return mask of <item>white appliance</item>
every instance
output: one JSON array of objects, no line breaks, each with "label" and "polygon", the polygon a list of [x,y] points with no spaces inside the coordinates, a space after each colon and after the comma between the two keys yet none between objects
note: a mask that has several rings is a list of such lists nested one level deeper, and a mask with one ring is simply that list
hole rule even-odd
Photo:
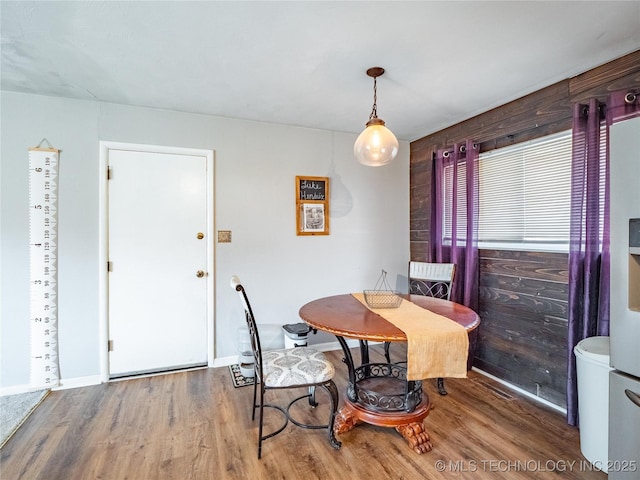
[{"label": "white appliance", "polygon": [[608,471],[610,480],[640,480],[640,474],[640,117],[613,124],[610,131],[611,231],[611,288],[610,365],[614,370],[610,373],[609,396],[609,454]]}]

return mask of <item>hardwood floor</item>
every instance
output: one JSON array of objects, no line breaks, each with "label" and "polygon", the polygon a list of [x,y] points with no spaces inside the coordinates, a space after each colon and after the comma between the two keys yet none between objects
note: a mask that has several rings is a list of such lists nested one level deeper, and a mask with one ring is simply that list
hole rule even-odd
[{"label": "hardwood floor", "polygon": [[[434,446],[431,452],[419,455],[410,450],[405,440],[394,430],[362,424],[339,436],[343,447],[339,450],[331,449],[324,430],[305,430],[290,424],[282,434],[264,441],[261,461],[257,459],[257,423],[250,420],[252,387],[234,388],[227,367],[141,378],[76,389],[52,392],[1,450],[0,477],[7,480],[144,479],[392,479],[557,479],[604,480],[607,475],[593,469],[580,453],[578,430],[567,425],[564,416],[527,399],[474,372],[470,372],[468,379],[446,379],[449,396],[439,396],[432,381],[424,382],[434,407],[424,423]],[[341,363],[342,353],[327,352],[337,369],[336,382],[342,396],[346,385],[346,367]],[[323,404],[309,414],[305,401],[296,413],[304,420],[309,415],[328,416],[327,397],[319,389],[317,398]],[[278,425],[279,416],[268,414],[269,425]],[[381,357],[381,346],[375,345],[372,360]],[[271,399],[280,394],[292,399],[294,395],[270,391]],[[397,355],[399,350],[395,345],[391,352]]]}]

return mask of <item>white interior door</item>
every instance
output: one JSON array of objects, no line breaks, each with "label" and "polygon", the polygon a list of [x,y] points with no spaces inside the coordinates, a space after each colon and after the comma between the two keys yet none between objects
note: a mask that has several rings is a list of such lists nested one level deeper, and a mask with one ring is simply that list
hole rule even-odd
[{"label": "white interior door", "polygon": [[108,157],[110,177],[108,181],[108,302],[109,374],[110,378],[207,364],[208,329],[207,308],[207,219],[207,158],[202,156],[109,149]]}]

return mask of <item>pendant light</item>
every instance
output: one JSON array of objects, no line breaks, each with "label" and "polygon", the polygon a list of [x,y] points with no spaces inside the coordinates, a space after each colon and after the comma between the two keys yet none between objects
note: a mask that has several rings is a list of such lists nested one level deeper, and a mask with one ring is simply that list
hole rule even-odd
[{"label": "pendant light", "polygon": [[398,150],[398,142],[395,136],[389,129],[385,127],[385,122],[381,119],[377,117],[377,89],[376,78],[384,74],[384,69],[380,67],[372,67],[367,70],[366,74],[374,79],[374,99],[372,111],[364,131],[360,134],[355,143],[354,148],[354,154],[359,162],[368,166],[381,166],[387,164],[393,160],[397,154]]}]

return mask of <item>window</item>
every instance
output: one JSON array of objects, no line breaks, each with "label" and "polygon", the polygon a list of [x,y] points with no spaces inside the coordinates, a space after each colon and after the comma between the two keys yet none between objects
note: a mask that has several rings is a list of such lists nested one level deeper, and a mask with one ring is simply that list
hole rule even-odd
[{"label": "window", "polygon": [[[457,240],[466,238],[466,180],[466,163],[462,162],[458,164],[456,184],[457,184],[457,195],[458,199],[456,207],[457,217]],[[444,211],[443,234],[445,238],[443,243],[450,245],[452,240],[452,212],[454,207],[451,198],[445,194]],[[444,166],[444,192],[452,192],[454,183],[454,170],[453,165],[449,164]]]},{"label": "window", "polygon": [[[479,154],[479,217],[478,236],[480,248],[489,248],[568,251],[571,190],[571,167],[572,145],[571,130],[512,146]],[[449,200],[445,201],[444,228],[446,237],[451,238],[451,213],[453,206]],[[465,206],[458,203],[458,238],[464,238],[465,220]],[[452,167],[445,167],[445,187],[449,192],[453,184]],[[464,168],[458,167],[458,189],[465,189]]]},{"label": "window", "polygon": [[479,243],[493,245],[499,243],[520,246],[527,243],[530,248],[544,245],[547,249],[555,247],[564,250],[568,249],[571,191],[571,131],[481,154],[479,162],[479,183],[480,187],[479,208]]}]

